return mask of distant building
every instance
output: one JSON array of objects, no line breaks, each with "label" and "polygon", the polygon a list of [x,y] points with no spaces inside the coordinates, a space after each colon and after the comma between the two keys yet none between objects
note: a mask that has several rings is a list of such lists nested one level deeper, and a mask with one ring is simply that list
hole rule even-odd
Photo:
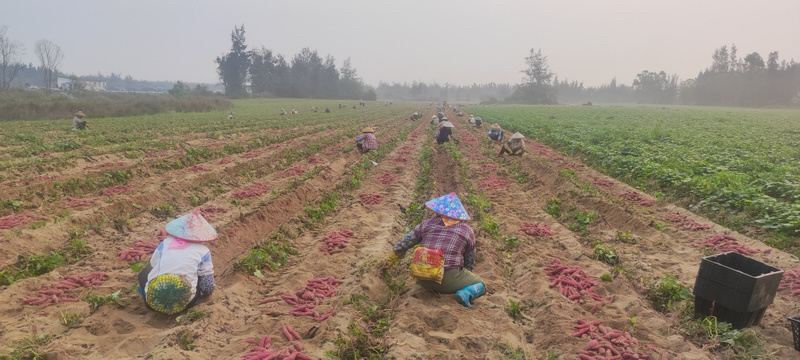
[{"label": "distant building", "polygon": [[[87,80],[77,79],[77,84],[81,90],[90,91],[98,91],[103,92],[107,91],[107,83],[104,81]],[[57,84],[58,88],[64,91],[72,91],[74,84],[72,79],[61,77],[57,77]]]}]

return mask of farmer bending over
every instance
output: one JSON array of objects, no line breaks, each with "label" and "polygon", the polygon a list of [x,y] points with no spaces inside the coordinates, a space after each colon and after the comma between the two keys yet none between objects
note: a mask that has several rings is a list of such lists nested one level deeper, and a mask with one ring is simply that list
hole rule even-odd
[{"label": "farmer bending over", "polygon": [[427,207],[437,214],[423,221],[395,245],[386,262],[387,267],[393,266],[408,250],[417,245],[411,263],[412,276],[416,278],[419,285],[426,289],[447,294],[454,294],[455,300],[468,308],[472,308],[472,301],[485,293],[485,286],[482,279],[471,271],[475,264],[475,235],[470,226],[465,223],[470,217],[454,192],[424,203]]},{"label": "farmer bending over", "polygon": [[149,265],[142,269],[138,276],[139,284],[138,291],[145,300],[145,304],[149,309],[169,315],[176,314],[196,304],[200,298],[210,296],[215,287],[210,251],[204,243],[216,239],[217,233],[213,227],[196,210],[169,222],[166,226],[167,237],[161,242],[152,255]]},{"label": "farmer bending over", "polygon": [[445,118],[442,122],[441,122],[437,132],[436,137],[437,144],[441,145],[442,144],[449,141],[451,138],[457,142],[457,139],[454,134],[452,130],[455,126]]},{"label": "farmer bending over", "polygon": [[83,130],[86,128],[87,124],[86,125],[86,120],[82,119],[86,116],[85,115],[82,111],[78,111],[74,116],[72,124],[73,129],[78,130]]},{"label": "farmer bending over", "polygon": [[499,125],[500,124],[495,123],[490,127],[488,132],[487,135],[491,140],[497,141],[499,142],[503,140],[504,135],[502,129]]},{"label": "farmer bending over", "polygon": [[521,156],[525,151],[525,145],[523,140],[524,136],[520,133],[516,131],[510,138],[501,148],[498,156],[502,156],[503,154],[507,153],[512,156]]},{"label": "farmer bending over", "polygon": [[364,154],[370,151],[378,148],[377,140],[374,134],[374,129],[371,127],[367,127],[362,130],[362,134],[356,138],[357,146],[358,149],[361,154]]}]

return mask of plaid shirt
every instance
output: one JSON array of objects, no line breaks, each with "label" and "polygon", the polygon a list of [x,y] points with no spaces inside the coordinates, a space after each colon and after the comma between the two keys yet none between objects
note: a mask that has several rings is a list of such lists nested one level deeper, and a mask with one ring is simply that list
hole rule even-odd
[{"label": "plaid shirt", "polygon": [[361,136],[363,136],[363,140],[362,145],[363,149],[377,149],[378,147],[377,140],[374,134],[372,133],[365,133]]},{"label": "plaid shirt", "polygon": [[428,248],[439,249],[443,249],[444,253],[444,268],[446,269],[463,267],[471,271],[474,267],[475,259],[475,244],[476,242],[473,230],[463,221],[449,227],[445,227],[441,218],[438,215],[425,220],[418,225],[399,242],[394,247],[394,253],[401,257],[410,249],[417,244]]}]

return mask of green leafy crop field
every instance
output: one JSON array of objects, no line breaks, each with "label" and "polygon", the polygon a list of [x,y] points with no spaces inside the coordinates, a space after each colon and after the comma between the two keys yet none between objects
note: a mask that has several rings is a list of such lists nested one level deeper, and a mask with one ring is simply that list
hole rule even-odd
[{"label": "green leafy crop field", "polygon": [[738,230],[749,230],[768,234],[769,241],[776,246],[797,250],[800,237],[800,147],[800,110],[639,106],[483,106],[470,108],[470,112],[482,116],[487,123],[497,122],[506,129],[523,133],[528,137],[579,157],[590,166],[639,188],[672,199]]}]

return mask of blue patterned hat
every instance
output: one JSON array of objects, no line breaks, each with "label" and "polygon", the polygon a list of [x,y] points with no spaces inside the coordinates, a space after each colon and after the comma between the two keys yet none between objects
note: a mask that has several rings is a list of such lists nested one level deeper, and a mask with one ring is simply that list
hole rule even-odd
[{"label": "blue patterned hat", "polygon": [[459,199],[455,193],[451,191],[451,193],[431,200],[425,203],[426,207],[427,207],[436,213],[453,219],[466,221],[471,219],[465,208],[462,205]]}]

